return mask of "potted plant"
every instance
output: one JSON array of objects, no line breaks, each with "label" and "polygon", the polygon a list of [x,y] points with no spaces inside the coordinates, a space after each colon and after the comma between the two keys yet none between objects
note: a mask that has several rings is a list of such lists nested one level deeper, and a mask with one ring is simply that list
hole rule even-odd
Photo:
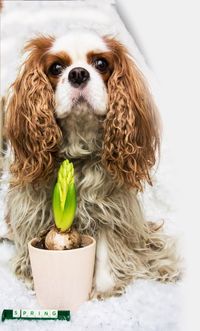
[{"label": "potted plant", "polygon": [[61,165],[58,172],[58,177],[53,192],[53,197],[52,202],[55,224],[44,237],[32,239],[28,244],[31,265],[36,296],[39,303],[43,308],[54,309],[63,309],[76,310],[80,304],[88,299],[91,290],[94,267],[96,241],[92,237],[80,234],[72,227],[76,209],[76,192],[74,178],[74,171],[73,164],[66,160]]}]

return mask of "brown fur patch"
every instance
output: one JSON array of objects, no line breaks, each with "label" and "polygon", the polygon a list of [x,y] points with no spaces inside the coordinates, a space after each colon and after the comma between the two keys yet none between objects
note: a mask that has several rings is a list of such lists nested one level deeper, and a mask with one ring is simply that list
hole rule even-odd
[{"label": "brown fur patch", "polygon": [[13,176],[12,185],[17,185],[22,186],[28,183],[34,184],[41,182],[48,181],[55,169],[56,160],[55,155],[58,150],[58,147],[61,140],[61,132],[55,120],[54,113],[55,104],[54,103],[54,95],[52,87],[43,71],[42,62],[43,57],[51,46],[54,39],[51,37],[40,37],[30,41],[24,49],[31,52],[22,67],[22,72],[15,81],[12,86],[12,94],[9,101],[6,119],[6,130],[7,136],[11,142],[14,152],[14,161],[11,166],[11,172]]},{"label": "brown fur patch", "polygon": [[156,159],[156,153],[159,148],[159,130],[158,121],[156,113],[156,107],[148,88],[141,73],[129,56],[125,47],[114,39],[106,37],[104,39],[113,55],[114,70],[108,82],[109,107],[104,128],[104,145],[102,155],[102,162],[107,170],[117,182],[142,190],[142,182],[146,179],[151,185],[150,170],[155,163]]},{"label": "brown fur patch", "polygon": [[57,62],[63,65],[64,68],[72,64],[72,61],[68,54],[65,52],[58,52],[60,53],[52,54],[46,54],[44,64],[44,71],[48,77],[51,84],[54,90],[56,87],[60,76],[54,77],[56,76],[52,76],[49,72],[49,69],[52,64]]},{"label": "brown fur patch", "polygon": [[89,52],[87,55],[87,60],[89,64],[93,64],[96,59],[103,58],[107,61],[109,65],[107,70],[104,72],[100,72],[101,76],[106,84],[111,75],[113,71],[113,56],[112,52],[103,52],[99,53],[93,52]]}]

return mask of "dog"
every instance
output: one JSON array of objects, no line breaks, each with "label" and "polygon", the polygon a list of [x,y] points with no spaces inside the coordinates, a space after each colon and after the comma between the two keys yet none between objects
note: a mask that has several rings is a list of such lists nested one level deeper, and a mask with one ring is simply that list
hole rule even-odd
[{"label": "dog", "polygon": [[61,162],[68,158],[74,165],[78,202],[74,225],[80,233],[92,235],[97,240],[97,244],[93,291],[91,297],[103,298],[122,294],[129,283],[136,278],[146,278],[163,281],[174,281],[178,278],[177,257],[172,240],[164,234],[160,225],[146,221],[137,197],[139,192],[144,190],[145,183],[152,185],[151,172],[159,153],[160,139],[160,129],[158,112],[144,77],[124,45],[115,38],[108,36],[101,37],[96,32],[89,30],[69,30],[64,36],[58,37],[40,35],[28,42],[25,47],[24,61],[16,79],[11,87],[7,103],[6,122],[6,133],[11,146],[12,158],[10,169],[10,184],[6,199],[7,207],[6,221],[12,234],[16,249],[16,255],[13,259],[12,264],[16,275],[27,284],[33,284],[27,245],[28,241],[46,231],[53,223],[51,204],[52,191],[56,180],[57,171]]}]

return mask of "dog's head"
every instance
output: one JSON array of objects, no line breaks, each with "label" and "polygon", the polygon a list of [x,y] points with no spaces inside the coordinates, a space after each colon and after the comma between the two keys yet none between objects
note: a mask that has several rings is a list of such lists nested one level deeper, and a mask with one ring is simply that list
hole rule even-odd
[{"label": "dog's head", "polygon": [[62,139],[62,134],[55,118],[67,117],[72,111],[75,105],[83,100],[89,104],[93,112],[98,116],[105,116],[104,127],[104,137],[102,143],[102,164],[115,180],[119,183],[141,189],[143,180],[150,182],[149,170],[155,163],[155,155],[159,144],[158,123],[154,104],[149,91],[140,72],[122,44],[113,38],[106,36],[102,38],[92,31],[70,31],[65,36],[58,38],[40,36],[30,41],[25,48],[26,54],[26,59],[22,66],[18,76],[12,87],[12,91],[7,110],[7,134],[13,147],[15,159],[11,168],[16,184],[21,185],[27,183],[48,180],[55,168],[55,157]]}]

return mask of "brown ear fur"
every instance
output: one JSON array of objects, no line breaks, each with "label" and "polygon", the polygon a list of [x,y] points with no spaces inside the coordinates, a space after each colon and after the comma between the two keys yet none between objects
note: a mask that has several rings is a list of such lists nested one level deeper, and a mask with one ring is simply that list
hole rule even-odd
[{"label": "brown ear fur", "polygon": [[114,70],[108,82],[109,103],[109,107],[105,124],[105,129],[104,144],[102,158],[102,162],[107,170],[117,182],[142,190],[142,183],[145,179],[151,185],[150,170],[155,163],[156,159],[156,152],[159,148],[159,130],[158,119],[155,105],[142,75],[127,53],[127,51],[119,42],[114,39],[110,39],[106,37],[105,40],[108,46],[111,50],[113,54]]},{"label": "brown ear fur", "polygon": [[52,174],[55,168],[55,156],[61,137],[61,133],[59,128],[56,123],[54,116],[54,93],[50,84],[42,69],[40,58],[42,55],[42,47],[38,48],[42,43],[42,37],[34,40],[28,45],[27,49],[31,50],[28,60],[23,64],[21,73],[12,86],[12,90],[10,99],[8,103],[6,121],[6,131],[9,139],[14,150],[14,161],[11,167],[11,172],[13,176],[13,185],[23,185],[27,183],[31,183],[35,184],[39,182],[46,181]]}]

